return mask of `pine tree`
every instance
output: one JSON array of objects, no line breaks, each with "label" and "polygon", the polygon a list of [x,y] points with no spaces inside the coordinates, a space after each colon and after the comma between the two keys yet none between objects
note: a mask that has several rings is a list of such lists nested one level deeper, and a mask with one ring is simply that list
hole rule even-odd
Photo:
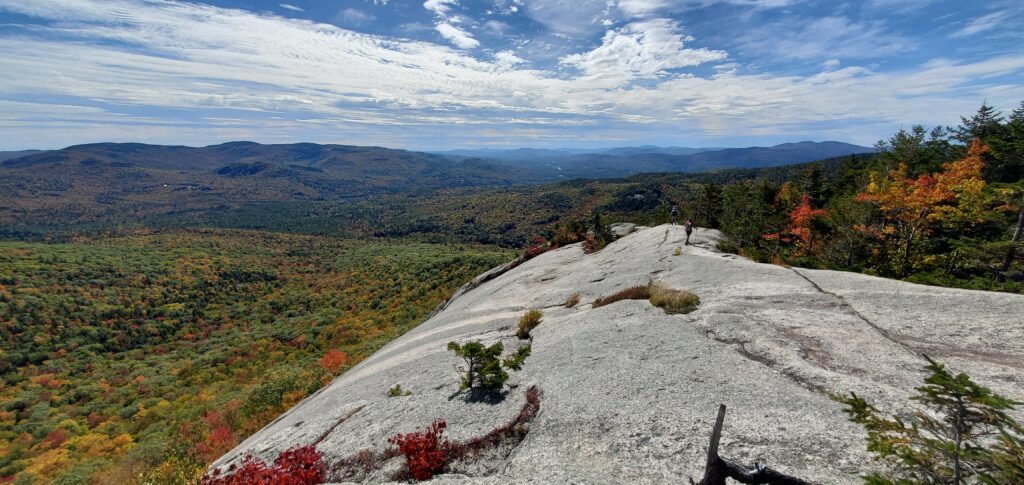
[{"label": "pine tree", "polygon": [[941,364],[925,356],[930,374],[912,399],[927,409],[915,411],[908,422],[898,416],[888,419],[881,417],[878,410],[853,392],[850,397],[840,399],[847,407],[846,411],[851,421],[863,426],[867,432],[867,449],[888,465],[886,472],[869,474],[863,478],[871,485],[894,484],[906,485],[929,484],[959,485],[964,484],[999,484],[1024,483],[1024,428],[1006,413],[1021,403],[994,393],[989,389],[974,382],[965,374],[952,374]]},{"label": "pine tree", "polygon": [[695,217],[697,225],[701,227],[715,228],[719,228],[719,215],[722,210],[722,187],[713,183],[703,184],[697,200]]},{"label": "pine tree", "polygon": [[952,130],[955,138],[965,145],[969,145],[973,140],[978,139],[986,142],[995,137],[999,136],[1002,132],[1003,114],[985,102],[984,101],[976,114],[970,118],[961,117],[961,125]]}]

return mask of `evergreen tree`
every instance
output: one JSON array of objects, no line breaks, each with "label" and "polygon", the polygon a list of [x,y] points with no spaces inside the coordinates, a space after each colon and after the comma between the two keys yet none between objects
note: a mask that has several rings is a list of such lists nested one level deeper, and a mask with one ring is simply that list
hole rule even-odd
[{"label": "evergreen tree", "polygon": [[823,175],[820,164],[815,163],[808,165],[801,175],[800,185],[800,189],[802,193],[807,195],[813,207],[819,207],[825,202],[825,193]]},{"label": "evergreen tree", "polygon": [[[1003,123],[1004,118],[1001,112],[990,106],[985,102],[979,109],[975,115],[970,118],[961,117],[961,125],[952,130],[956,139],[965,145],[969,145],[974,139],[980,140],[988,146],[1000,145],[1006,134],[1007,128]],[[1013,177],[1012,161],[1009,165],[997,150],[984,155],[984,160],[986,164],[985,176],[986,180],[998,182],[1012,182],[1018,179]]]},{"label": "evergreen tree", "polygon": [[1002,132],[1003,114],[985,102],[984,101],[976,114],[970,118],[961,117],[961,126],[951,130],[955,138],[963,144],[968,145],[975,139],[979,139],[987,143],[992,138],[999,136]]},{"label": "evergreen tree", "polygon": [[697,225],[701,227],[715,228],[719,228],[719,215],[722,210],[722,189],[720,185],[712,183],[703,185],[697,200],[695,217]]},{"label": "evergreen tree", "polygon": [[865,482],[873,485],[892,484],[908,485],[925,484],[1001,484],[1024,483],[1024,428],[1006,413],[1022,404],[994,393],[989,389],[974,382],[964,373],[953,375],[943,365],[925,356],[930,374],[912,399],[927,409],[915,411],[908,422],[898,416],[888,419],[881,416],[876,408],[854,393],[850,397],[840,399],[847,407],[846,412],[852,421],[863,426],[867,432],[867,449],[889,466],[887,471],[864,476]]},{"label": "evergreen tree", "polygon": [[1012,112],[998,137],[992,137],[988,142],[990,146],[994,166],[992,171],[997,172],[991,181],[1012,183],[1024,179],[1024,100],[1019,107]]}]

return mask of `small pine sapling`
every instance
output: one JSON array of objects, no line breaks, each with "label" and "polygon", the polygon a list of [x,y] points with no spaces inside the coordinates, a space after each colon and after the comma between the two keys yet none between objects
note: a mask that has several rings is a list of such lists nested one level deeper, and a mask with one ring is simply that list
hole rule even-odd
[{"label": "small pine sapling", "polygon": [[1024,483],[1024,428],[1006,413],[1021,403],[1005,398],[974,382],[964,373],[953,375],[943,365],[925,356],[929,363],[926,367],[930,374],[912,399],[924,405],[928,411],[915,411],[909,423],[898,417],[887,419],[879,415],[879,410],[854,393],[847,398],[840,398],[851,421],[864,427],[867,432],[867,449],[888,465],[888,471],[865,476],[865,482],[871,484],[999,484]]},{"label": "small pine sapling", "polygon": [[466,366],[457,368],[461,374],[460,389],[477,389],[496,390],[502,387],[509,377],[505,369],[516,371],[520,370],[524,361],[529,355],[531,350],[530,346],[521,347],[511,356],[502,361],[501,357],[504,347],[500,342],[486,347],[480,341],[473,341],[460,345],[455,342],[449,342],[448,349],[464,360]]},{"label": "small pine sapling", "polygon": [[527,345],[522,347],[521,347],[511,356],[503,360],[503,366],[511,370],[516,371],[521,370],[525,360],[530,354],[532,350],[532,345]]},{"label": "small pine sapling", "polygon": [[459,369],[462,374],[460,389],[469,389],[481,387],[487,389],[499,389],[508,378],[508,374],[500,366],[500,356],[503,350],[503,345],[499,342],[487,347],[478,341],[473,341],[460,345],[455,342],[449,342],[448,349],[463,359],[466,367]]}]

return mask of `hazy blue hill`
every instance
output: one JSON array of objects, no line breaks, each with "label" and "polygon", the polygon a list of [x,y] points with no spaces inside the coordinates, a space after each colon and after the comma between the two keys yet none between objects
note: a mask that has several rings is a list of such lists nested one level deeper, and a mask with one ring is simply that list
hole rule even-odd
[{"label": "hazy blue hill", "polygon": [[24,150],[20,151],[0,151],[0,162],[10,159],[18,158],[34,154],[40,152],[40,150]]},{"label": "hazy blue hill", "polygon": [[249,142],[234,142],[200,148],[138,144],[103,143],[75,146],[57,150],[34,153],[0,162],[0,225],[21,223],[27,220],[52,222],[101,220],[224,207],[260,201],[319,200],[346,199],[388,193],[429,191],[448,188],[504,185],[541,182],[558,178],[553,170],[507,165],[496,161],[473,158],[454,157],[385,148],[310,144],[265,145]]},{"label": "hazy blue hill", "polygon": [[766,147],[730,148],[678,155],[655,152],[640,152],[624,155],[599,154],[595,155],[575,155],[550,162],[565,174],[586,177],[616,177],[640,173],[663,172],[699,172],[729,168],[762,168],[803,163],[811,161],[871,152],[875,149],[839,142],[798,142]]}]

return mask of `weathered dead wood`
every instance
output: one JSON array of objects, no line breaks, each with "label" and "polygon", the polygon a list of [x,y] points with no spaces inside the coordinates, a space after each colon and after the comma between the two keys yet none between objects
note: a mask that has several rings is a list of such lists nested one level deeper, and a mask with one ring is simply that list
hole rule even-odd
[{"label": "weathered dead wood", "polygon": [[725,485],[727,478],[746,484],[781,485],[814,485],[810,482],[783,474],[765,466],[755,463],[754,468],[751,469],[718,455],[718,450],[727,406],[720,404],[718,413],[708,449],[705,472],[701,481],[695,484],[691,478],[690,483],[696,485]]}]

